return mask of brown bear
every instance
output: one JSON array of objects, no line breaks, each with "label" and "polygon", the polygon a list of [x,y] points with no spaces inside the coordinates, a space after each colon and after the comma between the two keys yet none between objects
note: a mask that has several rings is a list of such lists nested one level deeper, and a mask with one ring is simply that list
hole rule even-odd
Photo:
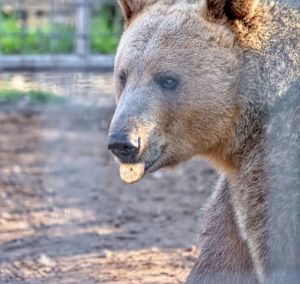
[{"label": "brown bear", "polygon": [[119,162],[121,178],[130,183],[140,180],[145,174],[167,166],[172,166],[196,156],[206,157],[222,175],[207,206],[201,237],[201,253],[187,283],[300,283],[300,156],[300,9],[296,1],[222,0],[182,1],[168,0],[119,0],[125,19],[125,30],[119,45],[115,65],[117,108],[110,127],[108,146]]}]

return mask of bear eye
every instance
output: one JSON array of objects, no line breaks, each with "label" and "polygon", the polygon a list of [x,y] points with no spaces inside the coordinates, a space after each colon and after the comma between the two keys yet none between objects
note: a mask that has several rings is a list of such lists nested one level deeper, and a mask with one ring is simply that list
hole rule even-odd
[{"label": "bear eye", "polygon": [[162,89],[173,91],[177,88],[179,84],[179,80],[177,78],[170,76],[160,76],[157,81],[158,81],[158,83]]},{"label": "bear eye", "polygon": [[121,73],[120,71],[119,78],[120,82],[123,89],[125,87],[127,80],[127,75],[123,70]]}]

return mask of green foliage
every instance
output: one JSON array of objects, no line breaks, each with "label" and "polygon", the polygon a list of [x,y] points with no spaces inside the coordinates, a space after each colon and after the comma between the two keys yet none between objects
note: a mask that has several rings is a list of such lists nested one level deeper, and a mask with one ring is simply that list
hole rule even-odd
[{"label": "green foliage", "polygon": [[55,95],[47,92],[41,91],[32,91],[24,92],[16,90],[0,90],[0,103],[16,103],[22,100],[27,101],[25,102],[29,104],[44,103],[60,103],[64,102],[64,98]]},{"label": "green foliage", "polygon": [[[51,34],[52,32],[50,22],[45,22],[41,27],[32,27],[30,26],[23,30],[21,25],[15,14],[12,13],[8,14],[0,11],[0,53],[5,54],[46,54],[50,53],[59,54],[70,53],[74,52],[75,42],[74,44],[75,30],[73,26],[64,24],[56,24],[55,27],[52,27],[55,32],[55,40],[51,39]],[[118,13],[114,16],[115,11],[112,6],[106,4],[101,11],[91,17],[90,30],[91,39],[90,43],[92,53],[114,53],[117,47],[122,29],[122,16]]]},{"label": "green foliage", "polygon": [[97,53],[110,53],[115,52],[116,48],[117,48],[121,32],[122,32],[123,23],[121,15],[118,13],[114,16],[115,10],[113,10],[113,6],[107,5],[102,8],[98,15],[92,17],[90,27],[91,41],[90,43],[92,52]]},{"label": "green foliage", "polygon": [[73,38],[74,30],[71,26],[57,25],[55,29],[58,35],[55,40],[51,40],[51,30],[50,25],[44,25],[41,31],[35,28],[29,28],[26,35],[24,37],[22,49],[18,53],[31,54],[43,54],[52,53],[56,54],[71,53],[74,49],[74,45]]},{"label": "green foliage", "polygon": [[16,38],[16,35],[20,33],[20,28],[15,18],[11,17],[6,17],[2,15],[0,27],[0,46],[2,50],[3,53],[18,53],[20,49],[21,45],[21,38],[17,36]]}]

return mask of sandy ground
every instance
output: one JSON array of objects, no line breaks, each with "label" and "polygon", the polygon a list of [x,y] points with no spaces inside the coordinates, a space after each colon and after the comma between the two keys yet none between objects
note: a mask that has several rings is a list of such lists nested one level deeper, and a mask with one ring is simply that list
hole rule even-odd
[{"label": "sandy ground", "polygon": [[173,170],[164,170],[148,176],[139,184],[132,186],[125,185],[120,181],[117,168],[106,146],[108,126],[114,107],[68,106],[45,106],[27,107],[1,106],[0,119],[0,283],[130,283],[143,284],[182,283],[190,270],[198,253],[196,248],[199,223],[200,209],[207,197],[216,178],[215,174],[204,161],[192,161]]}]

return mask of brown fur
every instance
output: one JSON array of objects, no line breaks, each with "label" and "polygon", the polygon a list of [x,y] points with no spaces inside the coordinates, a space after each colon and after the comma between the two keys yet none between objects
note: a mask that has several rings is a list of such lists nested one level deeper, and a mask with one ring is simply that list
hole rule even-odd
[{"label": "brown fur", "polygon": [[[118,106],[111,125],[111,133],[118,131],[129,136],[132,143],[140,143],[140,152],[136,161],[149,165],[147,173],[166,166],[172,166],[199,155],[210,160],[223,175],[208,207],[201,242],[202,253],[187,283],[263,283],[272,278],[276,263],[270,259],[271,251],[280,252],[278,243],[287,232],[280,231],[280,226],[274,221],[273,205],[268,194],[279,184],[270,186],[270,181],[276,180],[275,175],[270,169],[281,164],[273,159],[273,155],[283,158],[278,152],[281,148],[277,145],[269,146],[268,122],[272,127],[271,113],[275,117],[282,115],[272,113],[279,99],[294,81],[300,80],[300,15],[298,10],[278,0],[274,2],[253,0],[208,0],[193,4],[182,1],[119,0],[127,25],[118,49],[115,72]],[[164,74],[178,78],[178,87],[172,91],[162,89],[158,81]],[[291,194],[299,195],[300,190],[296,188]],[[279,202],[281,206],[278,210],[284,212],[284,204]],[[300,264],[296,263],[294,269],[300,269]],[[292,124],[294,117],[289,115]],[[295,117],[298,111],[292,111]],[[296,234],[300,236],[300,227]],[[294,258],[300,257],[300,251]]]},{"label": "brown fur", "polygon": [[240,43],[239,44],[245,48],[257,49],[258,50],[262,49],[267,42],[270,35],[271,20],[269,17],[270,7],[260,6],[256,12],[250,17],[243,20],[236,20],[230,23],[230,27],[236,36],[236,40]]},{"label": "brown fur", "polygon": [[221,19],[225,16],[232,20],[243,20],[247,18],[250,18],[255,14],[257,6],[258,1],[248,0],[234,0],[236,1],[229,0],[225,1],[215,0],[207,0],[206,5],[207,16],[211,19],[213,20],[217,19]]},{"label": "brown fur", "polygon": [[125,0],[118,0],[124,16],[125,22],[125,26],[128,26],[134,19],[136,15],[142,12],[145,7],[150,5],[153,1],[153,3],[157,1],[154,0],[145,2],[146,1],[140,0],[133,0],[129,1]]}]

